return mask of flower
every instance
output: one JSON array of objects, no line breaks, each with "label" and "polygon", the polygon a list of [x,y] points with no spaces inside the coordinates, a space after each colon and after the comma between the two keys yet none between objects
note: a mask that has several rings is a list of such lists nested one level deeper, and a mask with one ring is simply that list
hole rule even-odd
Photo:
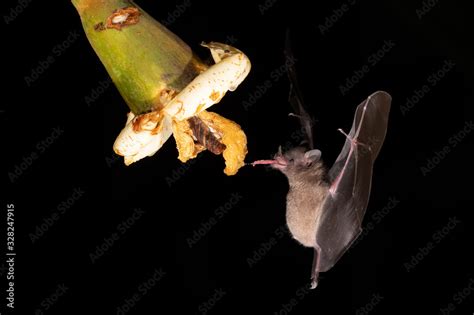
[{"label": "flower", "polygon": [[231,46],[215,42],[202,45],[210,49],[215,65],[208,66],[198,59],[184,42],[132,2],[125,0],[72,0],[81,18],[84,29],[90,42],[130,109],[125,126],[114,143],[114,152],[123,156],[125,164],[129,165],[157,152],[172,134],[176,141],[180,160],[184,162],[206,149],[216,154],[223,154],[226,164],[224,172],[228,175],[234,175],[242,165],[247,151],[245,134],[237,123],[205,110],[220,101],[227,91],[234,91],[249,73],[251,67],[249,59],[239,50]]}]

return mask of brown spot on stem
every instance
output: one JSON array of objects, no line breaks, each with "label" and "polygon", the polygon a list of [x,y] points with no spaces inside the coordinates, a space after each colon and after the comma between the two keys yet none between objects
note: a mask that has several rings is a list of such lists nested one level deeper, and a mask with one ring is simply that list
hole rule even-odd
[{"label": "brown spot on stem", "polygon": [[199,60],[195,60],[198,58],[193,58],[192,64],[195,69],[196,69],[198,73],[201,73],[207,70],[209,67],[208,65],[204,63]]},{"label": "brown spot on stem", "polygon": [[161,104],[161,107],[163,107],[170,101],[178,94],[176,90],[168,88],[162,89],[159,95],[159,100]]},{"label": "brown spot on stem", "polygon": [[216,101],[220,99],[220,93],[213,90],[214,91],[210,94],[209,98],[213,101],[215,102]]},{"label": "brown spot on stem", "polygon": [[158,131],[156,130],[160,125],[160,123],[163,118],[163,117],[159,111],[151,111],[153,112],[146,113],[135,117],[132,123],[133,130],[136,132],[139,132],[143,130],[148,130],[156,133]]},{"label": "brown spot on stem", "polygon": [[97,31],[102,31],[106,29],[106,28],[103,22],[99,22],[101,23],[97,23],[94,27],[94,30]]},{"label": "brown spot on stem", "polygon": [[115,10],[107,19],[105,25],[106,28],[120,30],[124,27],[136,24],[139,22],[140,11],[135,7],[126,7],[124,8]]},{"label": "brown spot on stem", "polygon": [[146,118],[146,116],[145,115],[141,115],[134,118],[134,120],[132,122],[133,131],[138,133],[139,132],[142,130],[142,126],[144,121]]}]

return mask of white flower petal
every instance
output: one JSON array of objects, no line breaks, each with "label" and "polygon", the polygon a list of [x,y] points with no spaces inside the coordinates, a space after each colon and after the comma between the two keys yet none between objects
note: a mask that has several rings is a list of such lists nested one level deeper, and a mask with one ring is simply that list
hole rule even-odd
[{"label": "white flower petal", "polygon": [[171,118],[166,116],[159,122],[160,126],[158,130],[153,130],[154,128],[149,125],[142,126],[142,128],[139,132],[135,131],[133,123],[135,118],[134,114],[130,112],[127,121],[126,125],[117,138],[114,144],[114,151],[119,155],[124,156],[125,165],[129,165],[147,156],[151,156],[157,152],[171,135],[172,133]]},{"label": "white flower petal", "polygon": [[[216,61],[222,58],[220,61],[203,72],[197,77],[187,86],[172,100],[166,106],[164,110],[167,114],[178,120],[183,120],[191,117],[219,102],[226,92],[235,90],[238,85],[243,81],[250,71],[251,65],[247,56],[240,51],[225,44],[213,43],[208,45]],[[220,45],[227,47],[224,52]]]}]

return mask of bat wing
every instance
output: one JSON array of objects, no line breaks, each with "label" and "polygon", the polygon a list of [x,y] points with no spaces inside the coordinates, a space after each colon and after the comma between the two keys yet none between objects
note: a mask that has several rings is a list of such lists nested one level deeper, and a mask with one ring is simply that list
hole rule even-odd
[{"label": "bat wing", "polygon": [[352,127],[341,152],[329,172],[330,189],[321,209],[321,215],[316,226],[316,241],[312,273],[313,287],[316,286],[319,272],[327,271],[336,263],[362,231],[361,226],[368,202],[371,186],[373,164],[380,150],[385,138],[391,102],[391,96],[385,92],[379,91],[371,95],[357,107]]},{"label": "bat wing", "polygon": [[290,39],[289,35],[289,31],[288,29],[286,35],[285,52],[285,56],[288,62],[287,72],[290,83],[289,101],[292,107],[293,107],[294,115],[299,118],[300,122],[310,149],[314,149],[312,126],[312,120],[305,108],[302,94],[298,83],[296,71],[293,60],[295,60],[292,52]]}]

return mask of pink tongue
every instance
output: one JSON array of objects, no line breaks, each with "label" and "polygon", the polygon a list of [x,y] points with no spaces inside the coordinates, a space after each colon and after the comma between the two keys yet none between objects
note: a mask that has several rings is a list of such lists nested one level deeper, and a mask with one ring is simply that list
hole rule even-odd
[{"label": "pink tongue", "polygon": [[255,161],[251,163],[248,163],[253,166],[257,165],[261,165],[274,164],[279,163],[275,160],[259,160]]}]

